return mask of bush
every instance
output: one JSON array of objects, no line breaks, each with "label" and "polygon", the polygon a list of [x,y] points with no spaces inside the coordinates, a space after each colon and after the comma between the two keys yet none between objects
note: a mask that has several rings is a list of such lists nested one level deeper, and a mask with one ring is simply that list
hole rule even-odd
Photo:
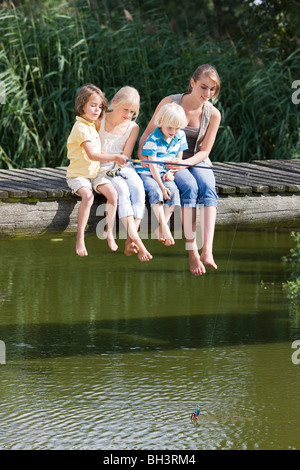
[{"label": "bush", "polygon": [[291,232],[291,235],[294,240],[296,244],[295,247],[290,250],[290,254],[286,257],[284,259],[285,262],[290,263],[291,271],[291,279],[284,283],[284,288],[286,289],[288,298],[295,304],[299,306],[300,296],[300,233]]},{"label": "bush", "polygon": [[299,115],[297,107],[291,100],[293,81],[300,78],[300,48],[285,60],[280,59],[279,51],[275,49],[266,51],[259,59],[250,54],[246,56],[238,51],[245,50],[243,44],[234,44],[230,41],[212,40],[204,29],[194,34],[178,35],[172,30],[167,19],[157,10],[150,10],[142,19],[137,15],[130,19],[126,18],[122,9],[117,6],[114,14],[84,6],[78,7],[72,6],[72,2],[59,5],[50,3],[48,8],[36,9],[34,15],[28,9],[5,7],[0,8],[1,49],[0,54],[0,80],[5,89],[5,104],[0,105],[1,138],[0,143],[0,168],[54,166],[66,165],[66,140],[74,121],[73,105],[77,89],[85,83],[95,83],[111,98],[116,89],[126,84],[136,87],[141,95],[141,112],[138,121],[143,132],[158,102],[166,95],[185,91],[194,69],[201,63],[210,63],[218,69],[222,82],[221,94],[216,104],[222,114],[222,122],[211,156],[215,161],[249,161],[253,159],[276,158],[282,159],[299,158]]}]

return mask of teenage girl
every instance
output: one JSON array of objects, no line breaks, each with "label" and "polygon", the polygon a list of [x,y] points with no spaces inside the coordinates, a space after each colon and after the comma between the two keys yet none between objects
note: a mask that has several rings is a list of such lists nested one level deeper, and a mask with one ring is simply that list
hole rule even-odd
[{"label": "teenage girl", "polygon": [[[145,193],[142,181],[136,172],[131,162],[126,163],[126,165],[120,165],[119,162],[113,163],[110,158],[106,163],[101,166],[106,175],[118,194],[118,214],[127,232],[127,236],[124,253],[128,256],[136,254],[140,261],[149,261],[153,256],[148,252],[138,233],[139,226],[145,210]],[[139,132],[139,126],[135,121],[139,113],[140,101],[140,97],[138,92],[135,88],[128,86],[124,86],[118,91],[113,98],[109,110],[102,120],[98,120],[96,126],[99,131],[102,149],[107,154],[121,154],[128,159],[131,157]]]},{"label": "teenage girl", "polygon": [[[221,115],[217,108],[213,106],[209,100],[215,101],[220,91],[220,79],[217,71],[213,66],[205,64],[198,67],[190,79],[189,87],[187,93],[167,96],[158,104],[153,116],[140,140],[139,151],[140,159],[144,142],[155,126],[154,122],[156,114],[163,105],[174,101],[181,105],[185,112],[188,123],[185,131],[189,148],[183,154],[184,163],[191,165],[211,166],[209,155],[213,146],[221,120]],[[218,199],[215,187],[215,179],[212,169],[189,167],[175,173],[175,180],[180,192],[182,211],[182,220],[186,241],[186,246],[189,256],[189,263],[191,274],[200,275],[206,272],[204,264],[218,269],[212,254],[217,204]],[[196,208],[198,203],[201,207],[200,215],[202,238],[202,251],[199,255],[196,239]]]},{"label": "teenage girl", "polygon": [[107,109],[107,101],[104,94],[99,88],[91,84],[82,87],[79,91],[75,101],[74,109],[76,116],[76,121],[67,140],[67,155],[70,163],[67,169],[67,183],[74,193],[81,197],[81,202],[78,211],[78,226],[76,244],[76,253],[80,256],[86,256],[88,255],[84,239],[84,234],[90,213],[90,209],[94,201],[93,190],[104,195],[107,199],[107,204],[106,229],[104,235],[111,250],[115,251],[118,247],[114,239],[113,232],[113,228],[117,207],[117,192],[111,183],[106,177],[100,166],[101,162],[106,161],[116,162],[121,165],[126,163],[127,159],[125,155],[114,153],[106,154],[101,151],[101,145],[98,133],[95,127],[95,123],[99,117],[103,115]]}]

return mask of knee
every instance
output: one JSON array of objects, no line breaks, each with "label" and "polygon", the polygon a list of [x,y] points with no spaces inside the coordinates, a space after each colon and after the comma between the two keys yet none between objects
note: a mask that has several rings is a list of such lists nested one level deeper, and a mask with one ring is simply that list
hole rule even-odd
[{"label": "knee", "polygon": [[91,207],[94,201],[94,195],[92,191],[89,191],[85,192],[81,195],[81,199],[83,204],[89,207]]},{"label": "knee", "polygon": [[145,201],[145,190],[143,184],[135,188],[135,190],[131,192],[131,198],[133,202],[139,204],[139,203],[143,204]]},{"label": "knee", "polygon": [[188,181],[183,181],[179,186],[178,184],[181,197],[185,200],[193,200],[197,199],[198,195],[198,186],[195,180],[190,180]]},{"label": "knee", "polygon": [[107,203],[113,205],[113,206],[117,206],[118,198],[118,194],[117,190],[113,187],[111,189],[110,187],[110,192],[108,193],[106,197],[107,197]]},{"label": "knee", "polygon": [[162,202],[163,202],[163,195],[161,190],[158,185],[154,187],[153,187],[149,193],[149,197],[152,202],[153,200],[153,203]]}]

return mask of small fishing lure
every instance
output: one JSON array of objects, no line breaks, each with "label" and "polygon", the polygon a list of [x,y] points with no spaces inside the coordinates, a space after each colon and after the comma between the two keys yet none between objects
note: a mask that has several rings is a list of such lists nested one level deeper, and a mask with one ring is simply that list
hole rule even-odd
[{"label": "small fishing lure", "polygon": [[199,406],[197,406],[196,411],[197,412],[192,413],[191,416],[191,421],[194,423],[196,423],[198,419],[200,413],[200,409]]}]

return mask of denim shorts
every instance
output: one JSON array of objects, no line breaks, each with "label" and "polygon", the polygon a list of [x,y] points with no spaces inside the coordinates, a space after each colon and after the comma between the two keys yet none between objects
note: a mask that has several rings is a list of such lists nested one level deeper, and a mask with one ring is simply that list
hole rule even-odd
[{"label": "denim shorts", "polygon": [[196,207],[198,204],[202,206],[212,206],[217,207],[218,196],[217,195],[215,185],[215,177],[213,171],[210,166],[205,163],[202,163],[203,168],[195,167],[186,168],[178,171],[175,174],[175,182],[179,189],[181,204],[182,207]]},{"label": "denim shorts", "polygon": [[139,172],[139,176],[140,176],[143,182],[145,190],[148,196],[149,200],[151,206],[159,202],[165,203],[167,205],[171,206],[175,205],[176,206],[180,206],[180,197],[178,188],[174,181],[163,181],[164,186],[165,186],[171,191],[170,198],[172,199],[164,200],[162,192],[158,184],[152,176],[150,172]]}]

